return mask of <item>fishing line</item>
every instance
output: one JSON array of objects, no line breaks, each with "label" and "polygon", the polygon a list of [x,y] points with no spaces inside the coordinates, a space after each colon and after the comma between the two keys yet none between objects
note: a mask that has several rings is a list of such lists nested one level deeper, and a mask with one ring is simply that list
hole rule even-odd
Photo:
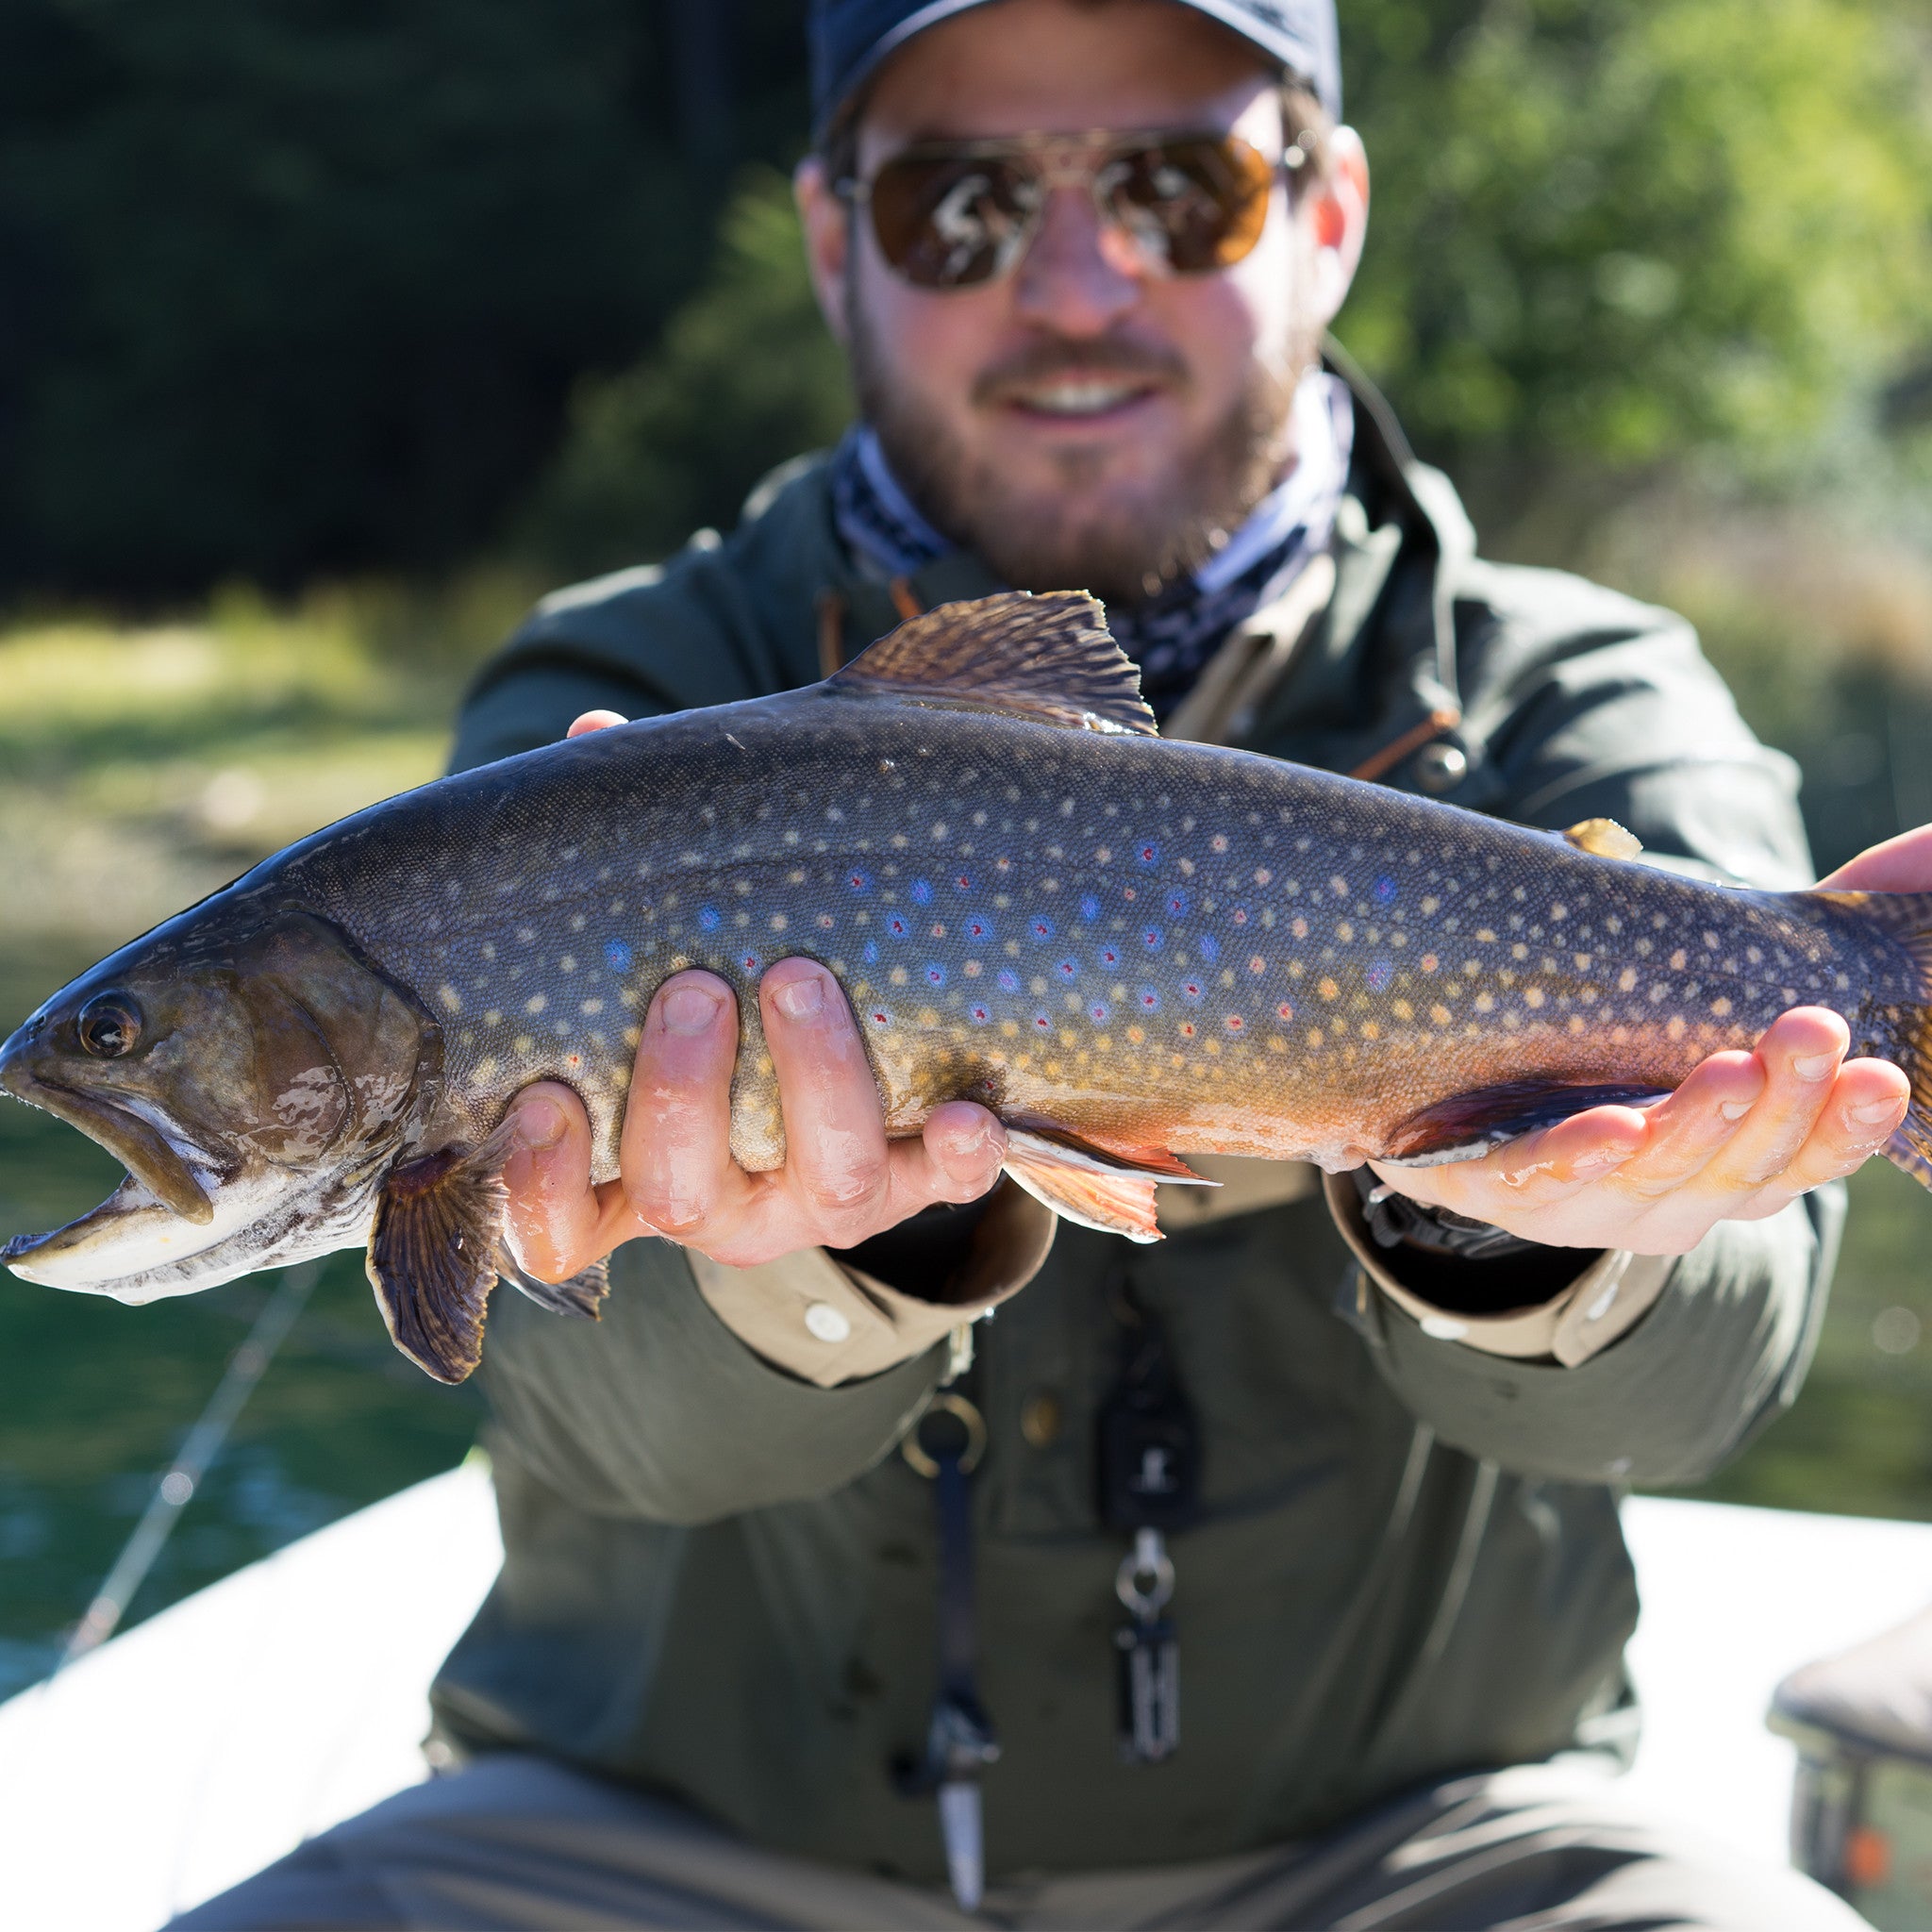
[{"label": "fishing line", "polygon": [[161,1479],[142,1515],[70,1639],[49,1679],[111,1637],[220,1451],[247,1401],[308,1303],[321,1273],[319,1263],[310,1260],[287,1268]]}]

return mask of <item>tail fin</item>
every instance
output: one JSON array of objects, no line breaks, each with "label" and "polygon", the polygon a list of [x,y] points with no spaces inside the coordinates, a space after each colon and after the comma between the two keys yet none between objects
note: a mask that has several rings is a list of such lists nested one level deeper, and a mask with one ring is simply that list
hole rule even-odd
[{"label": "tail fin", "polygon": [[1890,1161],[1932,1191],[1932,893],[1859,891],[1831,890],[1804,895],[1831,901],[1880,928],[1909,960],[1915,982],[1893,1037],[1879,1047],[1879,1056],[1898,1065],[1909,1080],[1911,1096],[1907,1115],[1884,1150]]}]

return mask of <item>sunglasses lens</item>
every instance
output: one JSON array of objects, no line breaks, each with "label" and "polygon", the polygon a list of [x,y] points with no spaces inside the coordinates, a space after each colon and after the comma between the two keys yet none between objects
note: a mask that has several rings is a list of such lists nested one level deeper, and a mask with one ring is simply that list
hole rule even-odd
[{"label": "sunglasses lens", "polygon": [[1201,273],[1232,265],[1253,250],[1266,223],[1274,172],[1257,151],[1233,136],[1225,140],[1193,139],[1158,143],[1120,155],[1103,175],[1100,187],[1109,211],[1149,254],[1178,274]]},{"label": "sunglasses lens", "polygon": [[883,257],[892,269],[915,285],[937,289],[958,288],[987,281],[1008,269],[1024,241],[1041,200],[1039,186],[1029,174],[1006,159],[906,155],[886,163],[873,179],[870,195],[874,231]]}]

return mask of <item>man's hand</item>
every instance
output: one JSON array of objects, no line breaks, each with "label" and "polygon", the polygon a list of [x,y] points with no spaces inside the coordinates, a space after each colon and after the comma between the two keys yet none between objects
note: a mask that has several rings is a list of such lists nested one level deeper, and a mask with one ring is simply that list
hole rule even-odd
[{"label": "man's hand", "polygon": [[[1823,1182],[1851,1174],[1881,1147],[1903,1119],[1910,1097],[1907,1075],[1886,1061],[1844,1058],[1850,1037],[1842,1020],[1824,1008],[1799,1008],[1779,1017],[1750,1052],[1721,1053],[1704,1061],[1671,1097],[1651,1108],[1599,1107],[1471,1161],[1417,1169],[1374,1166],[1378,1177],[1402,1192],[1546,1244],[1669,1255],[1688,1252],[1721,1220],[1764,1218]],[[1822,883],[1846,890],[1932,891],[1932,825],[1867,850]]]},{"label": "man's hand", "polygon": [[[517,1144],[504,1174],[510,1195],[509,1240],[521,1264],[544,1280],[566,1279],[632,1237],[659,1234],[726,1263],[744,1267],[809,1246],[850,1247],[935,1203],[971,1201],[992,1186],[1006,1153],[1005,1130],[995,1116],[974,1104],[952,1101],[934,1109],[921,1137],[888,1142],[871,1066],[845,996],[831,974],[814,961],[792,958],[770,967],[759,985],[760,1014],[779,1089],[789,1156],[783,1169],[752,1174],[736,1166],[729,1150],[730,1084],[739,1044],[737,1006],[731,988],[714,974],[690,970],[665,982],[650,1004],[638,1048],[622,1137],[621,1179],[591,1187],[590,1125],[582,1103],[568,1086],[542,1082],[523,1091],[513,1108]],[[570,736],[624,722],[615,712],[591,712],[576,720]]]}]

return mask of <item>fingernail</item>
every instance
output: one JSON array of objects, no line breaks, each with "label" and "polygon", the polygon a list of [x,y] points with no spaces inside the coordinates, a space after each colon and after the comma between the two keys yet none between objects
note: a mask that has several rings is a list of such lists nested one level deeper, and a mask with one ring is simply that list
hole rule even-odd
[{"label": "fingernail", "polygon": [[720,1004],[717,996],[706,988],[693,984],[675,989],[664,997],[661,1007],[662,1021],[667,1031],[687,1036],[696,1036],[708,1031],[715,1020]]},{"label": "fingernail", "polygon": [[1898,1102],[1890,1100],[1848,1108],[1848,1117],[1851,1121],[1863,1124],[1875,1124],[1889,1121],[1898,1111]]},{"label": "fingernail", "polygon": [[824,990],[821,978],[815,974],[783,983],[773,991],[773,1004],[785,1018],[795,1023],[803,1023],[819,1015],[824,1008]]},{"label": "fingernail", "polygon": [[1734,1122],[1742,1118],[1751,1110],[1756,1102],[1740,1100],[1720,1104],[1719,1111],[1724,1119]]},{"label": "fingernail", "polygon": [[567,1124],[562,1109],[555,1103],[546,1099],[537,1099],[522,1104],[516,1111],[513,1129],[516,1140],[524,1147],[532,1151],[543,1151],[558,1145],[565,1136]]},{"label": "fingernail", "polygon": [[1836,1054],[1828,1052],[1815,1055],[1795,1057],[1791,1062],[1792,1070],[1799,1078],[1808,1082],[1819,1082],[1828,1077],[1837,1066],[1839,1058]]},{"label": "fingernail", "polygon": [[1593,1152],[1580,1157],[1571,1163],[1573,1174],[1587,1175],[1602,1173],[1620,1165],[1631,1158],[1637,1150],[1631,1147],[1613,1147]]}]

